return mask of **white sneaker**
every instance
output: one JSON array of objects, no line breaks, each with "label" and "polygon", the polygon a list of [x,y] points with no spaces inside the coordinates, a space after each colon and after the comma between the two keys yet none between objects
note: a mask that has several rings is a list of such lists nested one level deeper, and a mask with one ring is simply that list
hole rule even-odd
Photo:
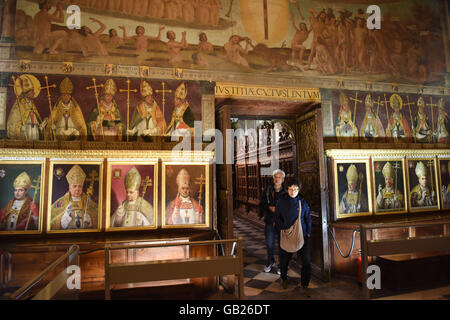
[{"label": "white sneaker", "polygon": [[274,265],[274,263],[271,263],[271,264],[264,266],[264,272],[269,273]]},{"label": "white sneaker", "polygon": [[277,274],[280,275],[281,275],[281,271],[279,266],[277,269]]}]

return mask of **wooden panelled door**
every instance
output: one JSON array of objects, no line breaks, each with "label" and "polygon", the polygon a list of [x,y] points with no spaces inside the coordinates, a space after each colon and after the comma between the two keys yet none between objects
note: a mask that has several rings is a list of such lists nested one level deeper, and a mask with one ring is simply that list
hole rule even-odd
[{"label": "wooden panelled door", "polygon": [[298,177],[302,184],[301,193],[305,198],[310,207],[312,223],[311,248],[310,246],[311,254],[312,271],[315,275],[324,280],[328,279],[328,248],[327,223],[326,210],[322,210],[322,196],[321,192],[322,178],[321,169],[323,157],[323,144],[321,130],[321,116],[320,107],[306,114],[296,118],[296,124],[297,163],[298,173]]}]

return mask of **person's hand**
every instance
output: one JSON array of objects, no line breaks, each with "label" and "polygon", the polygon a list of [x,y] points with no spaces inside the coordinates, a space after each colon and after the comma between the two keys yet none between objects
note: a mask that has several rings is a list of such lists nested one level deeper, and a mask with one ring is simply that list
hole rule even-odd
[{"label": "person's hand", "polygon": [[122,30],[125,30],[125,26],[119,26],[118,28]]},{"label": "person's hand", "polygon": [[72,203],[69,203],[69,204],[66,209],[61,219],[61,228],[63,229],[67,229],[69,225],[72,220],[71,211],[72,213]]},{"label": "person's hand", "polygon": [[89,19],[94,22],[99,22],[99,20],[95,18],[91,17]]},{"label": "person's hand", "polygon": [[160,31],[166,28],[164,27],[166,26],[160,26],[159,29]]},{"label": "person's hand", "polygon": [[134,135],[136,133],[137,129],[138,128],[135,128],[127,130],[127,134],[130,135]]},{"label": "person's hand", "polygon": [[71,201],[66,208],[64,214],[64,216],[69,216],[69,218],[72,211],[72,207],[73,208]]},{"label": "person's hand", "polygon": [[275,206],[269,206],[269,210],[273,212],[275,212]]},{"label": "person's hand", "polygon": [[148,136],[152,135],[152,131],[149,129],[145,129],[144,131],[143,129],[143,134],[144,136]]}]

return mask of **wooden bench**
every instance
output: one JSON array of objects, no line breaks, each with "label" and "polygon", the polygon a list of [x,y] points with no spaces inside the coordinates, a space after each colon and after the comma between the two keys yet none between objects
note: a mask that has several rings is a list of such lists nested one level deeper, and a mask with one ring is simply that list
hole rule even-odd
[{"label": "wooden bench", "polygon": [[[238,287],[237,293],[238,299],[244,298],[244,293],[243,286],[244,282],[243,265],[243,255],[242,238],[237,239],[217,240],[206,241],[185,242],[158,244],[132,245],[112,246],[109,243],[105,248],[105,299],[110,301],[111,295],[111,286],[115,284],[136,283],[143,282],[195,278],[228,275],[237,275]],[[110,255],[111,251],[118,250],[139,249],[161,247],[186,246],[213,245],[226,244],[233,244],[232,252],[228,255],[220,256],[193,257],[184,259],[177,259],[122,263],[112,263]]]},{"label": "wooden bench", "polygon": [[[362,264],[362,276],[363,292],[364,298],[370,298],[370,293],[367,284],[368,273],[367,275],[368,257],[377,257],[381,262],[385,262],[392,267],[394,271],[390,275],[394,280],[397,275],[405,274],[407,268],[403,267],[411,261],[417,261],[422,260],[424,265],[433,265],[432,260],[438,261],[443,257],[447,257],[450,249],[449,220],[443,220],[418,222],[407,222],[384,224],[364,224],[360,225],[361,256]],[[443,233],[425,236],[416,236],[415,232],[410,232],[408,236],[403,238],[389,239],[368,239],[368,233],[377,230],[397,228],[410,228],[411,231],[421,227],[441,226]],[[424,275],[414,273],[414,269],[409,275],[419,277]],[[389,270],[385,270],[385,277],[389,272]],[[381,272],[383,278],[383,269]]]}]

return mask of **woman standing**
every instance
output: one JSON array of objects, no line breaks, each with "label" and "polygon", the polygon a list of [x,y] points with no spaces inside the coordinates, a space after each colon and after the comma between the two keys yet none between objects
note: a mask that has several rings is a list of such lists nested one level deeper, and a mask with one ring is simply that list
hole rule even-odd
[{"label": "woman standing", "polygon": [[281,235],[280,242],[280,258],[281,284],[284,290],[288,288],[287,277],[288,265],[294,253],[297,253],[297,257],[301,262],[302,266],[301,273],[301,283],[305,296],[309,297],[308,286],[310,281],[311,275],[310,248],[311,222],[310,211],[309,206],[303,196],[299,193],[301,186],[298,181],[294,179],[290,179],[286,184],[287,192],[278,202],[276,206],[274,219],[277,229],[283,231],[291,228],[293,225],[298,223],[298,217],[300,220],[301,230],[304,242],[300,249],[294,252],[289,252],[283,249],[283,235]]}]

